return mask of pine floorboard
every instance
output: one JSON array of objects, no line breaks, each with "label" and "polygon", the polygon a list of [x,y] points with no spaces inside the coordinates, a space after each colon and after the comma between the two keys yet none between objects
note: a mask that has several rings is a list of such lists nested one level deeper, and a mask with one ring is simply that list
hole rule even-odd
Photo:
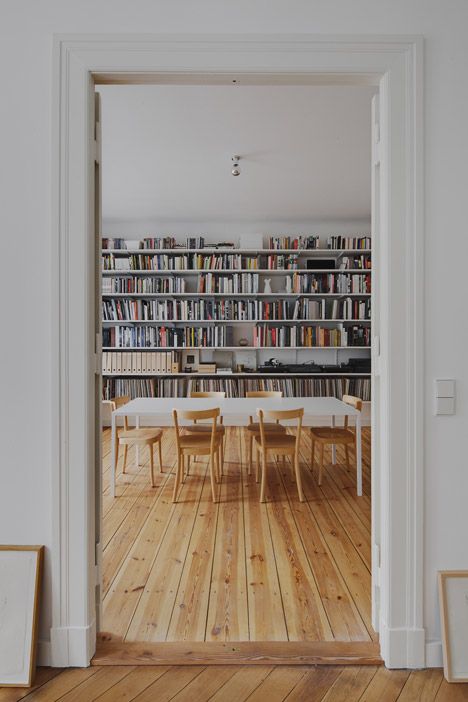
[{"label": "pine floorboard", "polygon": [[183,642],[328,641],[369,642],[378,640],[371,624],[370,534],[370,429],[363,428],[363,497],[357,497],[355,469],[344,467],[344,451],[337,449],[338,465],[331,465],[331,451],[325,453],[326,467],[322,486],[317,485],[317,465],[310,471],[310,440],[308,430],[304,431],[301,447],[301,471],[306,502],[300,504],[289,460],[272,459],[268,466],[267,503],[259,504],[259,488],[254,475],[248,475],[245,430],[228,426],[224,476],[219,489],[219,501],[213,504],[206,459],[193,460],[177,504],[171,503],[176,454],[174,431],[169,428],[163,432],[163,473],[156,472],[156,488],[150,487],[148,454],[140,451],[140,466],[136,467],[134,448],[129,448],[127,474],[122,474],[122,457],[117,470],[117,499],[110,498],[110,429],[103,430],[103,600],[101,629],[117,640],[132,642]]},{"label": "pine floorboard", "polygon": [[106,666],[66,670],[39,668],[32,688],[0,688],[0,702],[72,702],[92,702],[198,702],[304,702],[421,702],[468,702],[468,684],[450,684],[445,681],[441,668],[415,671],[393,670],[371,666],[253,666]]}]

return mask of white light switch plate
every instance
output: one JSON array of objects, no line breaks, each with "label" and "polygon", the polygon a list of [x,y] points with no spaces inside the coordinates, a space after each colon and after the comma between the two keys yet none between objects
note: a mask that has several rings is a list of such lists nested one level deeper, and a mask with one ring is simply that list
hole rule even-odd
[{"label": "white light switch plate", "polygon": [[435,411],[436,415],[455,415],[455,398],[443,398],[439,397],[435,399]]},{"label": "white light switch plate", "polygon": [[455,380],[451,379],[435,379],[435,393],[436,397],[441,398],[455,398]]}]

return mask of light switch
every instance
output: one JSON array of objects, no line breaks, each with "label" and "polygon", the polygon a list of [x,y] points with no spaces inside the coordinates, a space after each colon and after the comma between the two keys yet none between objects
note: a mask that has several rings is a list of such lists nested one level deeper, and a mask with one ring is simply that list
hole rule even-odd
[{"label": "light switch", "polygon": [[435,379],[435,394],[437,398],[455,398],[455,380],[451,379]]},{"label": "light switch", "polygon": [[455,398],[447,398],[435,397],[435,411],[436,415],[455,415]]}]

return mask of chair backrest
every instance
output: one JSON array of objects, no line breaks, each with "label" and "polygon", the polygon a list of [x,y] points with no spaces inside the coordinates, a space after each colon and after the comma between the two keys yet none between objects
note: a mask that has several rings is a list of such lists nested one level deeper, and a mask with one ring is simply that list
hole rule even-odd
[{"label": "chair backrest", "polygon": [[[283,397],[283,391],[271,391],[259,390],[257,391],[245,391],[246,398],[269,398],[267,397],[275,398],[279,398]],[[253,422],[253,417],[250,415],[249,420],[252,425]]]},{"label": "chair backrest", "polygon": [[[191,391],[190,397],[195,398],[218,398],[223,399],[226,397],[226,393],[223,391]],[[222,424],[224,419],[221,417],[220,422]],[[197,424],[197,420],[195,419],[193,424]]]},{"label": "chair backrest", "polygon": [[212,420],[211,443],[211,450],[213,453],[214,443],[216,438],[217,420],[220,415],[220,408],[212,408],[214,409],[198,410],[181,410],[173,409],[172,413],[176,435],[176,441],[178,449],[180,448],[180,441],[181,435],[178,420],[181,419],[187,419],[195,422],[198,420]]},{"label": "chair backrest", "polygon": [[[353,407],[358,411],[361,412],[362,410],[363,401],[361,399],[351,395],[343,395],[342,401],[349,405]],[[349,419],[347,415],[346,414],[344,421],[344,425],[347,429]]]},{"label": "chair backrest", "polygon": [[266,410],[258,409],[257,412],[259,419],[261,443],[265,446],[266,433],[264,427],[264,420],[267,419],[275,420],[278,424],[283,420],[290,420],[297,419],[295,448],[297,453],[299,451],[302,423],[304,412],[304,408],[297,408],[299,409],[283,410]]},{"label": "chair backrest", "polygon": [[[114,397],[111,401],[113,402],[114,406],[113,411],[125,405],[129,402],[130,402],[130,397],[128,396],[120,396],[118,397]],[[128,419],[127,415],[124,415],[123,420],[124,426],[124,430],[127,431],[128,429]]]}]

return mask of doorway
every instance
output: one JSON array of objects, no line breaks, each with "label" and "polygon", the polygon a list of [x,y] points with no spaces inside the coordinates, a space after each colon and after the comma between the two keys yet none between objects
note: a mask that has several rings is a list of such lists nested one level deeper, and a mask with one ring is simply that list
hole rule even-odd
[{"label": "doorway", "polygon": [[[421,316],[413,325],[420,293],[421,279],[414,248],[416,239],[421,244],[420,208],[422,195],[416,186],[420,181],[421,100],[417,87],[421,77],[419,42],[396,39],[392,48],[371,40],[359,43],[367,48],[359,55],[345,39],[322,46],[320,57],[310,50],[317,46],[313,38],[302,42],[303,56],[295,55],[295,65],[301,64],[305,72],[323,71],[324,64],[338,76],[344,52],[349,70],[354,71],[362,83],[364,66],[369,68],[364,80],[380,83],[382,102],[381,118],[382,208],[382,242],[385,256],[381,256],[382,322],[379,350],[379,370],[382,386],[383,430],[380,450],[382,476],[379,522],[384,526],[372,554],[382,592],[380,614],[382,653],[388,665],[420,665],[423,658],[420,597],[420,520],[402,519],[401,515],[420,514],[421,465],[420,444],[421,433],[416,411],[420,395],[420,378],[416,372],[420,333],[409,336],[406,347],[395,355],[388,352],[397,337],[392,334],[409,314],[405,328],[421,331]],[[75,43],[68,38],[57,38],[62,52],[56,55],[62,89],[56,93],[57,113],[60,117],[56,146],[61,145],[56,177],[62,185],[71,167],[75,176],[56,192],[61,214],[56,228],[58,240],[68,242],[60,248],[58,329],[57,335],[63,342],[58,356],[61,380],[57,385],[61,408],[79,407],[85,400],[88,376],[83,383],[79,372],[69,377],[70,356],[92,353],[94,333],[77,336],[79,329],[64,323],[67,317],[74,318],[84,302],[69,277],[87,269],[89,249],[83,234],[90,228],[89,209],[82,210],[79,203],[91,202],[87,191],[90,181],[82,160],[84,136],[92,134],[89,109],[92,80],[83,80],[83,71],[92,71],[98,82],[127,81],[121,67],[127,65],[119,52],[107,55],[106,74],[102,72],[102,51],[97,62],[92,40]],[[61,537],[54,552],[55,592],[53,642],[54,660],[83,665],[93,651],[93,578],[85,564],[94,562],[92,503],[92,471],[83,473],[82,466],[90,466],[90,430],[71,420],[75,413],[65,410],[61,428],[54,437],[57,447],[57,468],[63,489],[56,492],[54,522]],[[399,289],[391,307],[387,304],[393,289],[390,284],[396,250],[405,256],[412,278],[399,281]],[[259,40],[257,50],[264,51],[262,67],[268,64],[272,73],[281,74],[281,65],[293,45],[284,45],[280,54],[267,54],[268,41]],[[228,42],[223,65],[239,70],[238,41]],[[145,46],[147,71],[159,72],[159,65],[149,41]],[[416,381],[392,386],[392,395],[388,395],[389,379],[402,371]],[[242,46],[243,61],[251,59],[251,66],[259,66],[253,50],[255,42]],[[88,589],[89,605],[81,611],[78,593]],[[205,44],[204,68],[210,51],[218,51],[208,40]],[[65,647],[56,645],[66,635],[75,645]],[[402,187],[389,188],[390,181],[405,187],[407,198],[402,198]],[[201,55],[192,52],[193,67],[200,64]],[[392,239],[387,238],[390,213],[393,221]],[[397,495],[399,508],[397,519],[393,512]],[[79,503],[86,506],[84,514],[75,508]],[[410,220],[415,226],[405,239]],[[83,364],[86,374],[96,366]],[[84,522],[82,530],[75,528],[80,519]],[[417,303],[415,307],[407,304],[409,297]],[[65,64],[73,55],[81,58]],[[75,525],[72,530],[65,529],[67,523]],[[76,208],[64,205],[76,201]],[[89,320],[88,312],[79,318]],[[69,616],[75,624],[69,629]],[[391,419],[392,433],[387,430]],[[407,565],[415,564],[410,573]],[[409,550],[415,557],[408,559]]]},{"label": "doorway", "polygon": [[[223,480],[216,505],[212,500],[207,461],[194,462],[177,504],[171,503],[177,456],[174,429],[164,426],[162,443],[163,471],[151,487],[148,455],[133,447],[119,456],[115,499],[110,490],[110,429],[103,432],[103,580],[102,637],[124,643],[199,642],[369,642],[367,659],[377,655],[371,610],[371,313],[376,270],[372,268],[371,196],[371,103],[376,90],[374,86],[242,85],[242,79],[227,78],[224,84],[99,86],[103,192],[102,262],[103,266],[103,403],[137,397],[184,397],[195,391],[223,390],[230,397],[244,397],[249,390],[273,390],[289,397],[354,395],[363,406],[364,495],[358,495],[354,446],[339,445],[334,464],[331,445],[324,445],[324,475],[319,486],[319,446],[311,457],[313,439],[307,426],[301,434],[300,465],[306,502],[300,503],[290,461],[274,460],[268,469],[267,502],[260,503],[260,487],[249,465],[249,434],[240,427],[226,426]],[[214,319],[226,334],[218,349],[210,338],[193,350],[165,351],[134,338],[134,332],[179,328],[186,335],[192,318],[210,334]],[[200,290],[205,274],[194,269],[196,256],[230,284],[238,269],[255,271],[244,276],[258,279],[256,290],[220,299]],[[274,334],[295,332],[301,327],[325,338],[275,344]],[[159,359],[168,355],[183,367],[152,374],[147,352]],[[235,178],[228,145],[236,144],[240,171]],[[273,336],[255,347],[251,336],[258,328]],[[186,369],[188,353],[196,354],[195,368]],[[319,426],[330,422],[326,416],[312,420]],[[271,355],[279,365],[267,368]],[[263,291],[268,276],[270,296]]]}]

